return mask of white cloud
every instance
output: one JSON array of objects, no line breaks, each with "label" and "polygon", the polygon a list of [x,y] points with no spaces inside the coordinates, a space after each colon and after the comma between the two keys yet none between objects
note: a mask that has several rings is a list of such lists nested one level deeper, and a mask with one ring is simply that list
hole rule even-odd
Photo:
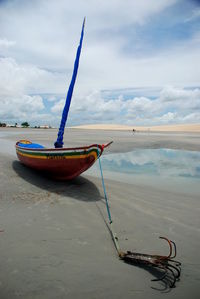
[{"label": "white cloud", "polygon": [[66,89],[64,80],[64,76],[59,74],[54,73],[41,69],[36,66],[32,65],[20,64],[16,62],[13,58],[0,58],[0,95],[16,95],[36,93],[46,93],[50,91],[56,93],[54,92],[59,92]]},{"label": "white cloud", "polygon": [[62,99],[60,100],[54,104],[54,105],[51,109],[52,112],[55,113],[61,113],[64,107],[65,103],[65,99]]},{"label": "white cloud", "polygon": [[49,81],[52,83],[52,75],[34,66],[19,65],[14,59],[10,58],[0,58],[0,120],[7,120],[19,122],[25,120],[31,120],[35,114],[40,114],[45,108],[42,97],[39,95],[29,95],[30,92],[35,90],[45,90]]},{"label": "white cloud", "polygon": [[164,88],[161,92],[160,97],[163,102],[170,102],[180,100],[195,99],[199,99],[200,97],[200,91],[198,88],[191,90],[177,89],[179,88],[175,89],[174,88],[169,86],[169,87]]},{"label": "white cloud", "polygon": [[160,97],[161,102],[167,106],[171,105],[171,107],[176,108],[180,111],[181,110],[189,112],[196,110],[200,110],[200,89],[196,88],[192,90],[187,90],[178,88],[176,89],[172,87],[167,87],[162,90]]},{"label": "white cloud", "polygon": [[[2,35],[4,35],[11,40],[16,40],[16,47],[4,54],[13,58],[21,64],[26,64],[37,65],[40,69],[59,70],[64,71],[65,77],[70,80],[74,59],[75,53],[79,38],[81,24],[84,14],[87,17],[85,31],[85,35],[80,65],[79,80],[79,90],[111,88],[126,88],[129,86],[147,86],[169,84],[173,84],[174,82],[168,82],[172,73],[174,74],[174,78],[178,78],[177,71],[184,60],[181,60],[174,72],[174,61],[177,57],[176,52],[174,59],[166,56],[167,64],[171,62],[171,70],[166,70],[165,59],[162,55],[155,60],[150,57],[144,60],[128,56],[122,51],[125,41],[128,37],[121,34],[117,34],[124,25],[130,25],[133,27],[138,24],[143,24],[149,21],[153,16],[158,14],[175,3],[175,0],[165,0],[161,1],[153,0],[148,1],[144,0],[139,1],[127,0],[125,5],[123,0],[110,0],[112,1],[100,0],[96,1],[90,0],[84,1],[76,0],[71,2],[64,0],[59,1],[59,5],[56,1],[43,1],[22,1],[21,5],[15,1],[11,4],[1,8],[0,13]],[[107,32],[111,29],[116,33],[111,36],[107,36]],[[188,84],[194,81],[194,70],[190,74],[191,79]],[[49,88],[53,90],[54,84],[49,84]]]},{"label": "white cloud", "polygon": [[[76,95],[72,100],[68,121],[68,125],[90,123],[117,123],[135,125],[151,125],[175,123],[196,123],[200,122],[200,89],[189,90],[171,87],[165,87],[160,92],[159,96],[153,100],[149,98],[140,96],[125,98],[121,94],[110,99],[103,96],[102,92],[96,90],[89,94],[81,95]],[[41,96],[30,96],[25,94],[20,96],[0,96],[0,119],[13,120],[17,122],[28,119],[34,123],[47,123],[51,125],[59,125],[60,120],[65,102],[65,97],[55,101],[56,96],[52,98],[55,100],[51,102],[50,112],[45,112],[45,108],[43,100]]]},{"label": "white cloud", "polygon": [[[199,95],[199,89],[188,90],[183,87],[199,86],[200,70],[199,64],[200,58],[200,33],[197,29],[188,39],[174,41],[165,49],[153,52],[146,52],[138,58],[130,50],[128,54],[124,51],[124,46],[132,41],[132,36],[123,31],[125,27],[134,31],[136,27],[152,24],[155,18],[161,13],[179,2],[175,0],[143,0],[139,1],[129,0],[125,2],[121,0],[88,0],[84,1],[78,0],[71,1],[62,0],[58,2],[54,0],[37,0],[35,1],[20,1],[2,2],[0,10],[0,96],[1,118],[12,119],[26,117],[39,122],[43,118],[58,125],[65,99],[54,94],[65,94],[70,83],[76,50],[80,36],[81,23],[84,16],[87,16],[80,66],[69,116],[70,123],[103,122],[114,122],[132,124],[148,124],[186,121],[191,122],[200,121],[198,110],[200,110]],[[140,87],[142,93],[124,98],[124,94],[107,98],[102,96],[101,90],[107,89],[111,91],[117,89],[125,89],[128,87]],[[150,87],[158,86],[161,91],[160,95],[155,99],[150,98],[150,94],[143,89],[143,86]],[[198,19],[199,9],[191,13],[192,18]],[[40,95],[35,99],[33,94]],[[169,85],[178,87],[162,87]],[[31,108],[25,109],[26,104]],[[44,102],[44,98],[49,103]]]},{"label": "white cloud", "polygon": [[[133,97],[128,99],[124,99],[123,96],[119,96],[113,99],[107,99],[103,98],[101,92],[96,91],[84,97],[80,96],[74,97],[71,106],[69,117],[69,121],[72,123],[96,123],[100,122],[119,123],[135,125],[167,124],[169,123],[200,122],[200,90],[198,89],[188,90],[171,87],[165,87],[160,91],[160,95],[155,99],[153,100],[146,97]],[[56,115],[61,115],[65,102],[64,98],[56,103],[54,105],[51,110]]]},{"label": "white cloud", "polygon": [[4,47],[10,47],[15,45],[17,43],[14,41],[10,41],[5,38],[1,39],[0,40],[0,49]]},{"label": "white cloud", "polygon": [[46,101],[53,102],[57,101],[57,97],[54,95],[48,95],[46,99],[48,100]]},{"label": "white cloud", "polygon": [[23,95],[19,97],[9,96],[1,96],[0,99],[0,118],[2,119],[10,120],[15,119],[13,120],[27,119],[25,120],[30,119],[33,113],[38,113],[44,109],[43,99],[39,96],[35,96]]}]

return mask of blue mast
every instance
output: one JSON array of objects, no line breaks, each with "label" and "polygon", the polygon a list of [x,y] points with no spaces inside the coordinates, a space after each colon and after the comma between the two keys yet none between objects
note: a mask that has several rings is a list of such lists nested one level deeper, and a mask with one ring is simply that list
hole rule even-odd
[{"label": "blue mast", "polygon": [[65,126],[67,119],[71,101],[72,96],[75,83],[78,70],[80,54],[81,54],[82,43],[83,39],[85,22],[85,17],[83,23],[82,28],[80,42],[77,50],[72,77],[71,81],[66,98],[66,100],[62,115],[62,117],[58,133],[57,137],[57,141],[54,144],[55,148],[62,148],[64,143],[63,142],[63,138]]}]

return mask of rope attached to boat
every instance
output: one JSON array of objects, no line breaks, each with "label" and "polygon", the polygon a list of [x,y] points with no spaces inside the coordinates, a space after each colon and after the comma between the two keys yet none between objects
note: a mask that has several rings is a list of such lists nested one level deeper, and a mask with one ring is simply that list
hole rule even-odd
[{"label": "rope attached to boat", "polygon": [[97,144],[98,155],[99,165],[101,176],[102,185],[104,193],[104,196],[106,204],[107,211],[110,227],[110,231],[112,238],[113,241],[119,257],[121,258],[122,254],[122,252],[119,245],[118,238],[113,229],[113,223],[109,206],[107,194],[104,180],[102,167],[101,162],[99,149]]},{"label": "rope attached to boat", "polygon": [[129,264],[138,265],[144,267],[153,267],[158,269],[158,271],[161,271],[161,276],[151,280],[154,281],[164,281],[165,285],[171,288],[175,286],[176,281],[179,280],[181,272],[181,263],[175,259],[177,250],[176,251],[176,246],[175,242],[165,237],[159,237],[162,239],[166,240],[169,246],[169,252],[168,256],[155,254],[154,255],[128,251],[126,252],[121,251],[119,244],[117,235],[114,233],[113,226],[113,222],[111,216],[110,208],[109,207],[107,194],[105,186],[102,167],[100,157],[100,151],[97,145],[99,165],[101,176],[102,183],[107,210],[108,217],[110,226],[109,228],[112,238],[114,244],[120,259]]}]

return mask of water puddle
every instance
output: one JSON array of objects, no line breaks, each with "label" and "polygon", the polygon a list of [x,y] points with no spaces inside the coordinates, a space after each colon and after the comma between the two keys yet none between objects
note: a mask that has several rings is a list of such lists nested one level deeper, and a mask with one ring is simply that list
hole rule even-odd
[{"label": "water puddle", "polygon": [[[200,194],[200,152],[164,149],[138,149],[131,152],[106,155],[102,155],[101,159],[104,175],[112,179],[126,182],[160,187],[168,189],[171,188],[175,191],[182,191],[185,193]],[[97,163],[86,173],[99,176],[98,163]]]}]

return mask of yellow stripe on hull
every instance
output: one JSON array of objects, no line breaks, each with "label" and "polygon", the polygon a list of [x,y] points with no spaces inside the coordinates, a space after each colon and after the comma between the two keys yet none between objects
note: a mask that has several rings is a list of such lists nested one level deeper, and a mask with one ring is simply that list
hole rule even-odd
[{"label": "yellow stripe on hull", "polygon": [[[95,160],[97,159],[97,155],[96,151],[92,152],[91,152],[87,154],[67,156],[62,155],[60,160],[63,159],[63,160],[66,159],[74,159],[85,158],[90,156],[94,156]],[[51,160],[55,159],[55,160],[59,160],[59,158],[57,159],[56,156],[44,156],[45,155],[38,156],[30,154],[24,153],[21,152],[17,150],[17,153],[22,156],[28,157],[36,159],[46,159]],[[60,156],[57,156],[58,157]]]}]

